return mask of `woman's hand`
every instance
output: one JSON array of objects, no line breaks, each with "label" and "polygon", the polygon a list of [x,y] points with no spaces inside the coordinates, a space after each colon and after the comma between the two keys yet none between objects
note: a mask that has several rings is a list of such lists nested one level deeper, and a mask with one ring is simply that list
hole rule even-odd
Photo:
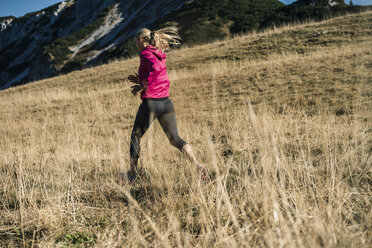
[{"label": "woman's hand", "polygon": [[128,78],[129,81],[135,84],[136,85],[131,86],[132,90],[132,93],[135,97],[137,94],[137,93],[143,90],[145,90],[146,92],[147,86],[147,81],[143,79],[141,83],[138,77],[137,73],[134,75],[129,75]]},{"label": "woman's hand", "polygon": [[129,81],[136,84],[140,84],[140,81],[138,77],[138,76],[137,72],[135,75],[129,75],[128,78]]},{"label": "woman's hand", "polygon": [[132,90],[132,93],[135,97],[137,94],[137,93],[143,90],[143,86],[141,84],[138,84],[131,86]]},{"label": "woman's hand", "polygon": [[142,86],[138,77],[138,76],[137,72],[135,75],[129,75],[128,78],[129,81],[135,84],[136,85],[131,86],[132,90],[133,91],[131,91],[134,96],[136,96],[138,92],[142,91],[143,90],[143,86]]}]

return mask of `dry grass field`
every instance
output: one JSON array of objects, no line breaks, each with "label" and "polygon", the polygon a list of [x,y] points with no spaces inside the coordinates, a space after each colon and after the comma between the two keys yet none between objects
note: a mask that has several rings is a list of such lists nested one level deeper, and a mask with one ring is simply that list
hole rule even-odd
[{"label": "dry grass field", "polygon": [[210,180],[200,183],[194,167],[178,150],[170,145],[158,122],[154,123],[142,140],[140,179],[132,186],[121,186],[117,180],[117,173],[128,169],[130,133],[140,100],[130,94],[130,84],[126,78],[138,70],[139,58],[121,61],[1,91],[0,98],[0,247],[283,247],[372,247],[372,172],[371,168],[372,94],[372,12],[331,19],[323,22],[283,27],[256,34],[251,34],[201,46],[179,49],[169,54],[168,64],[171,81],[171,98],[175,105],[180,136],[191,144],[198,158],[210,170]]}]

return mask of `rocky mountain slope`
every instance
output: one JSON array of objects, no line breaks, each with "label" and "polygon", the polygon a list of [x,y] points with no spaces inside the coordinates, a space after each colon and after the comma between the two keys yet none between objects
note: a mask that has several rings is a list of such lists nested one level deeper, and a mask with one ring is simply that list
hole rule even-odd
[{"label": "rocky mountain slope", "polygon": [[183,6],[186,2],[182,0],[163,0],[159,1],[141,0],[80,0],[76,1],[65,1],[40,11],[29,14],[21,18],[7,17],[0,19],[1,28],[0,37],[0,85],[1,89],[54,75],[64,68],[72,67],[77,63],[87,64],[96,61],[102,53],[133,36],[139,28],[153,24],[157,19]]},{"label": "rocky mountain slope", "polygon": [[313,18],[318,19],[331,15],[333,11],[341,12],[345,10],[345,3],[341,0],[299,0],[290,5],[286,6],[277,0],[161,0],[154,1],[147,0],[71,0],[62,2],[39,11],[28,14],[21,18],[9,17],[0,17],[0,90],[10,87],[90,66],[98,65],[117,58],[130,57],[137,52],[132,38],[137,30],[143,27],[158,28],[167,25],[175,25],[180,28],[180,32],[184,44],[195,44],[208,42],[226,37],[232,34],[267,28],[271,26],[303,19]]}]

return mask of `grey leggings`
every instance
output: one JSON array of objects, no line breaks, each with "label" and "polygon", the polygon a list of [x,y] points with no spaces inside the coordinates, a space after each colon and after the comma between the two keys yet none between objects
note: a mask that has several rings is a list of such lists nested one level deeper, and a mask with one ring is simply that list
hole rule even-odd
[{"label": "grey leggings", "polygon": [[140,152],[140,141],[142,137],[155,119],[157,118],[161,126],[168,138],[171,144],[181,150],[186,143],[186,142],[178,136],[175,112],[174,104],[167,96],[166,98],[154,99],[144,99],[142,103],[139,107],[135,120],[133,129],[131,134],[130,153],[131,158],[139,158]]}]

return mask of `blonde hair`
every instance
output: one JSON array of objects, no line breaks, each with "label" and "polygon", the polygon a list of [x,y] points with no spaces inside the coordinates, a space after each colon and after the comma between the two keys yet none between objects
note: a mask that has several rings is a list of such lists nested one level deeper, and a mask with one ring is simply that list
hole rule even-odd
[{"label": "blonde hair", "polygon": [[156,48],[164,51],[171,50],[171,46],[176,46],[180,45],[180,42],[181,38],[179,37],[178,30],[176,27],[172,26],[173,27],[168,27],[154,31],[152,31],[146,28],[144,28],[140,30],[136,33],[136,39],[138,39],[143,38],[145,42],[156,47]]}]

